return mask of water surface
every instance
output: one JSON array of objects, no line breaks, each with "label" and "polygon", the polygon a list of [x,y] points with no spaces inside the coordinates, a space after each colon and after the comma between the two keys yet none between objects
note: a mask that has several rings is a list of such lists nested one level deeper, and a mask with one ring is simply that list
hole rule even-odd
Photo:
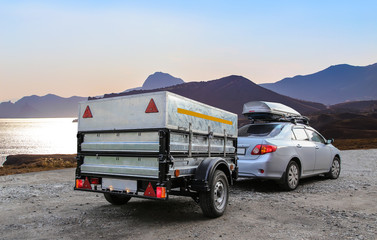
[{"label": "water surface", "polygon": [[0,119],[0,166],[6,160],[6,156],[14,154],[69,154],[76,153],[76,145],[77,123],[73,123],[73,118],[19,118],[15,119]]}]

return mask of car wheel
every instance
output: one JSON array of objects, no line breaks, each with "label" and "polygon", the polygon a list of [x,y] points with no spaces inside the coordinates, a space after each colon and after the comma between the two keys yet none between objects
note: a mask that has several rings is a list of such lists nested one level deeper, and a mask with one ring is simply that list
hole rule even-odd
[{"label": "car wheel", "polygon": [[105,199],[110,203],[114,205],[123,205],[127,203],[131,198],[132,197],[120,195],[118,194],[104,193]]},{"label": "car wheel", "polygon": [[300,169],[298,165],[295,161],[290,161],[287,167],[285,175],[284,174],[282,185],[283,189],[291,191],[292,190],[296,189],[299,183],[300,173]]},{"label": "car wheel", "polygon": [[341,166],[339,157],[334,157],[330,170],[326,175],[326,177],[330,178],[331,179],[337,179],[339,177],[341,169]]},{"label": "car wheel", "polygon": [[227,178],[224,172],[219,170],[216,170],[212,179],[210,186],[210,191],[200,192],[199,195],[199,203],[204,215],[208,217],[213,218],[221,216],[225,211],[226,207],[228,203],[229,191],[229,186]]}]

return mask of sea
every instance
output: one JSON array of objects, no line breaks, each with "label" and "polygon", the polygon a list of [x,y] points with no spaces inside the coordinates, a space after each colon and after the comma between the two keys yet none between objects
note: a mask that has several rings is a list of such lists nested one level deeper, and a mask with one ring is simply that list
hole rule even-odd
[{"label": "sea", "polygon": [[74,121],[74,118],[22,118],[4,119],[0,119],[0,167],[4,163],[8,155],[21,154],[71,154],[76,153],[77,147],[77,141],[76,137],[78,124]]}]

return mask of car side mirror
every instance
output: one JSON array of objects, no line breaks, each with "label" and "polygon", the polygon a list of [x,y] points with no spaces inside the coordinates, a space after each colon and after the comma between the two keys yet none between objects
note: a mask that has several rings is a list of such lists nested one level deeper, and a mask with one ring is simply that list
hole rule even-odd
[{"label": "car side mirror", "polygon": [[334,141],[333,137],[332,139],[330,139],[326,140],[326,144],[332,144]]}]

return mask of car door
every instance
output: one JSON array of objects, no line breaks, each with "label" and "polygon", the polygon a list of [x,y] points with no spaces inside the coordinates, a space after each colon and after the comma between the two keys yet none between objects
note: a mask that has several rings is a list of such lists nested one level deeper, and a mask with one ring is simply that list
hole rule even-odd
[{"label": "car door", "polygon": [[316,132],[310,129],[306,129],[307,133],[309,137],[309,140],[315,144],[315,168],[314,172],[327,172],[330,168],[330,166],[332,162],[331,155],[331,151],[328,146],[328,145],[325,144],[325,139],[320,135]]},{"label": "car door", "polygon": [[294,127],[292,130],[295,138],[293,141],[298,155],[299,155],[302,167],[302,172],[304,175],[308,174],[313,173],[315,166],[315,145],[311,140],[310,142],[308,136],[303,127]]}]

